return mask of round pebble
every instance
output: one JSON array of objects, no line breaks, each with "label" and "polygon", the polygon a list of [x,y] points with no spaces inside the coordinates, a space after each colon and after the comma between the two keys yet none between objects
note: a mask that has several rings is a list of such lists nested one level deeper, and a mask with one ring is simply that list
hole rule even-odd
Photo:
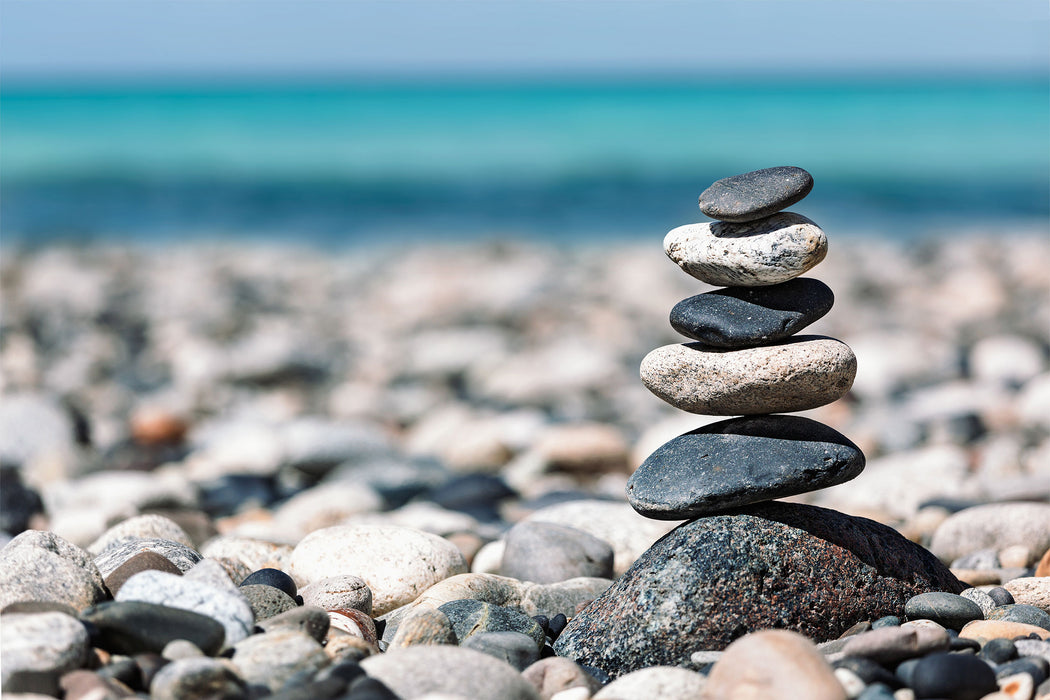
[{"label": "round pebble", "polygon": [[551,523],[527,521],[514,525],[505,536],[505,545],[500,573],[520,580],[541,583],[553,583],[579,577],[613,578],[614,552],[610,544],[584,531],[567,526]]},{"label": "round pebble", "polygon": [[493,631],[468,635],[461,643],[461,647],[476,650],[502,660],[518,670],[522,671],[539,659],[540,651],[533,638],[523,633],[514,631]]},{"label": "round pebble", "polygon": [[294,580],[287,574],[279,569],[269,568],[263,568],[254,572],[240,582],[240,586],[255,585],[264,585],[273,587],[283,592],[290,597],[294,599],[298,594],[297,588]]},{"label": "round pebble", "polygon": [[531,684],[516,670],[506,663],[481,652],[457,646],[439,645],[435,646],[409,646],[365,659],[360,664],[368,675],[381,681],[399,696],[407,698],[419,697],[427,693],[447,693],[477,700],[538,700],[539,696]]},{"label": "round pebble", "polygon": [[629,698],[641,700],[694,700],[702,695],[707,679],[701,674],[682,668],[666,666],[654,666],[632,672],[620,677],[602,688],[593,696],[594,700],[619,700],[623,698]]},{"label": "round pebble", "polygon": [[326,610],[358,609],[367,614],[372,614],[372,593],[366,582],[357,576],[348,575],[321,578],[309,584],[302,589],[301,593],[304,604],[316,606]]},{"label": "round pebble", "polygon": [[919,660],[911,674],[911,686],[915,691],[917,697],[926,698],[944,698],[952,700],[979,700],[985,695],[998,690],[995,674],[984,661],[975,657],[955,654],[937,653],[925,657]]},{"label": "round pebble", "polygon": [[243,700],[247,694],[247,688],[244,681],[237,673],[229,661],[204,657],[181,659],[167,664],[157,672],[149,686],[151,698],[158,700],[182,700],[205,697],[211,700]]},{"label": "round pebble", "polygon": [[643,383],[655,395],[679,409],[693,413],[713,415],[746,415],[801,411],[825,405],[839,399],[849,390],[856,373],[856,359],[849,347],[838,340],[821,336],[797,336],[789,341],[773,345],[728,351],[718,350],[694,343],[663,346],[652,351],[643,359],[640,372]]},{"label": "round pebble", "polygon": [[905,604],[905,614],[911,619],[927,619],[932,620],[947,628],[959,630],[967,623],[976,619],[983,619],[985,615],[978,604],[959,595],[943,592],[928,592],[910,598]]},{"label": "round pebble", "polygon": [[4,614],[0,628],[0,652],[2,656],[2,686],[4,693],[25,691],[57,694],[59,678],[64,672],[79,668],[87,661],[90,650],[88,631],[76,618],[59,612],[44,612],[33,614]]},{"label": "round pebble", "polygon": [[718,286],[762,286],[785,282],[801,275],[823,260],[827,252],[827,240],[825,234],[814,222],[798,214],[783,212],[757,221],[741,223],[711,222],[685,225],[671,230],[663,240],[666,254],[687,273],[703,282]]},{"label": "round pebble", "polygon": [[728,646],[723,655],[710,671],[704,693],[712,697],[733,697],[747,693],[754,697],[781,697],[788,696],[803,697],[813,700],[846,700],[846,694],[827,662],[811,641],[799,634],[784,630],[763,630],[743,636]]}]

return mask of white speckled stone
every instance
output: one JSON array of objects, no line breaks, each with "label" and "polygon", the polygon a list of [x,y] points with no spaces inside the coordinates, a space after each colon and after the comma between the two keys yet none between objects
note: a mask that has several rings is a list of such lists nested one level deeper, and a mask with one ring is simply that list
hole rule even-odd
[{"label": "white speckled stone", "polygon": [[3,688],[11,690],[9,681],[20,676],[49,677],[56,691],[58,678],[64,672],[80,668],[88,658],[90,646],[87,630],[79,620],[60,612],[46,612],[33,614],[11,614],[3,616],[3,622],[0,626],[0,652],[2,656]]},{"label": "white speckled stone", "polygon": [[671,230],[663,240],[666,254],[687,273],[706,283],[722,286],[759,286],[775,284],[795,278],[821,262],[827,253],[827,240],[825,234],[814,222],[803,216],[788,212],[782,212],[760,220],[744,223],[711,222],[685,225]]},{"label": "white speckled stone", "polygon": [[236,644],[231,662],[251,688],[259,689],[265,688],[271,693],[275,693],[294,675],[301,672],[317,672],[331,661],[320,644],[304,632],[294,630],[280,629],[249,637]]},{"label": "white speckled stone", "polygon": [[773,345],[734,350],[715,349],[696,343],[663,346],[652,351],[642,360],[640,373],[643,383],[655,395],[679,409],[693,413],[713,415],[747,415],[796,412],[815,408],[835,401],[848,391],[856,374],[856,357],[847,345],[835,339],[822,336],[797,336],[789,341]]},{"label": "white speckled stone", "polygon": [[480,700],[538,700],[540,696],[529,682],[509,664],[483,653],[462,647],[446,645],[423,645],[400,648],[362,660],[361,665],[367,674],[381,681],[400,697],[417,698],[428,693],[450,693]]},{"label": "white speckled stone", "polygon": [[682,668],[667,666],[653,666],[629,673],[606,685],[593,696],[594,700],[620,700],[628,697],[634,700],[691,700],[700,697],[706,683],[706,678],[699,673]]},{"label": "white speckled stone", "polygon": [[357,576],[366,582],[373,595],[373,614],[378,616],[412,601],[432,585],[450,576],[467,572],[468,568],[463,556],[454,544],[438,536],[415,529],[395,526],[362,524],[331,527],[315,531],[303,539],[292,552],[289,572],[301,587],[319,579],[344,575]]},{"label": "white speckled stone", "polygon": [[149,570],[134,575],[125,582],[116,597],[118,601],[142,601],[187,610],[211,617],[221,623],[226,631],[225,644],[230,647],[251,634],[254,626],[254,614],[247,600],[236,590],[225,590],[200,581],[159,571]]},{"label": "white speckled stone", "polygon": [[86,551],[50,532],[28,530],[14,537],[0,552],[0,609],[12,603],[24,601],[51,601],[63,603],[80,610],[107,598],[107,590],[101,574]]}]

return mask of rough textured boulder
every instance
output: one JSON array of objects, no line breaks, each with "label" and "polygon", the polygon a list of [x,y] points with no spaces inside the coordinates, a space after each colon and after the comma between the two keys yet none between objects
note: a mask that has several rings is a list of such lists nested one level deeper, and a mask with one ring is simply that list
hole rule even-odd
[{"label": "rough textured boulder", "polygon": [[657,542],[611,587],[570,623],[554,646],[558,654],[598,668],[615,677],[646,666],[682,664],[697,650],[721,649],[748,632],[769,628],[794,630],[818,641],[835,638],[855,623],[891,614],[900,616],[909,597],[932,590],[961,592],[965,587],[932,554],[882,524],[813,506],[769,501],[725,514],[684,523]]}]

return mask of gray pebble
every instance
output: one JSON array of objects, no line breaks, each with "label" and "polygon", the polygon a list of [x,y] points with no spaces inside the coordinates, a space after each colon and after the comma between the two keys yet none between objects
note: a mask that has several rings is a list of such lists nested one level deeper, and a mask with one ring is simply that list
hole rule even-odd
[{"label": "gray pebble", "polygon": [[1015,600],[1011,592],[1005,588],[997,586],[987,590],[987,594],[996,606],[1002,606],[1014,604]]},{"label": "gray pebble", "polygon": [[1022,604],[1008,604],[996,607],[987,615],[986,619],[1007,621],[1028,624],[1050,630],[1050,614],[1034,606]]},{"label": "gray pebble", "polygon": [[58,695],[59,679],[63,673],[81,667],[88,659],[90,648],[88,632],[79,620],[59,612],[45,612],[33,614],[4,614],[0,628],[0,657],[2,661],[2,688],[5,694],[16,692],[39,692]]},{"label": "gray pebble", "polygon": [[523,633],[511,631],[497,631],[469,635],[460,646],[476,650],[506,662],[521,672],[539,659],[539,650],[531,637]]},{"label": "gray pebble", "polygon": [[225,630],[220,622],[210,617],[191,610],[139,601],[109,601],[84,611],[82,619],[92,624],[98,631],[94,643],[100,648],[119,654],[134,654],[142,652],[160,653],[169,642],[178,639],[188,640],[207,654],[215,654],[221,649],[225,638]]},{"label": "gray pebble", "polygon": [[390,648],[395,648],[419,645],[458,644],[458,640],[448,616],[438,609],[423,606],[419,606],[407,612],[394,629],[389,623],[384,637],[390,640]]},{"label": "gray pebble", "polygon": [[512,666],[481,652],[457,646],[438,645],[434,646],[412,646],[365,658],[361,664],[367,674],[381,681],[400,697],[415,698],[431,693],[442,693],[479,700],[537,700],[539,696],[531,684]]},{"label": "gray pebble", "polygon": [[1050,641],[1044,640],[1025,639],[1013,642],[1019,656],[1026,657],[1038,657],[1050,662]]},{"label": "gray pebble", "polygon": [[288,680],[304,671],[316,672],[329,663],[330,659],[323,648],[316,640],[305,633],[293,630],[277,630],[263,634],[254,635],[234,645],[233,664],[251,688],[260,689],[264,688],[272,692],[278,692]]},{"label": "gray pebble", "polygon": [[527,521],[516,524],[507,532],[501,569],[502,575],[543,584],[554,583],[578,577],[593,577],[612,578],[614,553],[610,544],[584,531],[571,527],[552,523]]},{"label": "gray pebble", "polygon": [[298,607],[297,602],[281,590],[267,585],[252,584],[238,587],[241,593],[251,606],[256,622],[262,621]]},{"label": "gray pebble", "polygon": [[193,698],[208,698],[208,700],[243,700],[248,697],[248,690],[244,681],[238,675],[230,662],[224,659],[202,657],[180,659],[167,664],[154,676],[150,684],[150,697],[154,700],[189,700]]},{"label": "gray pebble", "polygon": [[161,657],[170,661],[189,658],[205,657],[204,652],[196,645],[185,639],[175,639],[165,645],[160,654]]},{"label": "gray pebble", "polygon": [[905,603],[905,613],[909,619],[929,619],[947,628],[959,630],[970,621],[984,618],[984,613],[978,604],[960,595],[937,591],[920,594],[912,597]]},{"label": "gray pebble", "polygon": [[204,558],[196,550],[171,540],[154,538],[127,538],[115,541],[108,545],[106,549],[96,556],[94,561],[103,577],[107,576],[128,560],[138,554],[146,551],[150,551],[163,556],[170,561],[184,573],[193,567]]},{"label": "gray pebble", "polygon": [[327,610],[335,610],[356,609],[372,615],[372,593],[367,583],[362,579],[353,575],[342,575],[320,579],[302,588],[299,592],[303,599],[303,604],[315,606]]},{"label": "gray pebble", "polygon": [[49,601],[65,604],[80,610],[107,598],[108,594],[101,574],[86,551],[50,532],[30,530],[17,535],[0,551],[0,610],[14,602]]},{"label": "gray pebble", "polygon": [[962,597],[972,601],[978,605],[985,616],[997,605],[993,599],[989,595],[986,591],[978,588],[968,588],[960,594]]},{"label": "gray pebble", "polygon": [[121,540],[130,538],[147,539],[162,539],[176,542],[193,549],[193,543],[187,533],[173,520],[157,514],[145,514],[126,519],[110,528],[87,547],[88,551],[95,555],[100,554],[112,544]]},{"label": "gray pebble", "polygon": [[569,658],[554,656],[538,660],[522,672],[522,677],[534,686],[542,698],[547,699],[562,691],[574,688],[584,688],[589,694],[596,691],[600,686],[597,680]]},{"label": "gray pebble", "polygon": [[327,612],[315,606],[300,606],[259,621],[258,626],[268,632],[280,630],[292,630],[304,632],[322,644],[326,638],[330,625],[330,618]]},{"label": "gray pebble", "polygon": [[985,548],[970,553],[961,557],[955,559],[951,564],[951,568],[956,569],[976,569],[980,570],[989,569],[995,569],[1000,567],[997,550],[993,548]]},{"label": "gray pebble", "polygon": [[514,631],[523,633],[533,638],[538,650],[545,644],[545,633],[535,620],[519,611],[473,599],[462,599],[443,604],[438,609],[447,616],[461,645],[469,636],[480,633],[494,631]]},{"label": "gray pebble", "polygon": [[792,166],[780,166],[762,169],[718,180],[705,190],[699,197],[699,209],[706,215],[722,221],[744,222],[762,218],[788,207],[801,200],[813,189],[813,177],[804,169]]}]

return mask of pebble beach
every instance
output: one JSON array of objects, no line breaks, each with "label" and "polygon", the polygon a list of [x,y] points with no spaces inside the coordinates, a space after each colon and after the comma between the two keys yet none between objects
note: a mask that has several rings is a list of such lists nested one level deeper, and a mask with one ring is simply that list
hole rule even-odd
[{"label": "pebble beach", "polygon": [[[797,509],[814,507],[864,519],[865,563],[887,577],[897,553],[879,560],[879,544],[898,534],[915,545],[933,589],[887,603],[874,588],[848,589],[849,609],[829,597],[793,602],[794,589],[766,585],[781,575],[734,562],[705,595],[728,609],[806,610],[828,620],[821,633],[803,634],[788,616],[757,627],[711,613],[710,642],[638,669],[601,668],[567,652],[592,601],[648,566],[652,589],[674,588],[683,559],[645,557],[662,536],[711,568],[730,558],[724,539],[687,539],[674,516],[643,517],[627,502],[627,483],[649,455],[673,438],[743,412],[734,404],[723,416],[686,414],[648,391],[638,369],[652,349],[684,342],[668,315],[683,299],[716,289],[676,269],[658,241],[555,244],[500,240],[323,250],[270,243],[11,249],[1,256],[0,451],[3,540],[0,573],[4,697],[315,698],[554,698],[558,700],[735,697],[733,687],[767,688],[765,698],[1050,698],[1050,240],[1043,231],[981,229],[908,241],[828,232],[827,255],[811,273],[834,292],[834,305],[804,332],[840,340],[856,355],[856,375],[847,393],[816,408],[777,408],[835,430],[867,458],[862,472],[844,483],[794,494],[731,517],[767,518],[812,532]],[[633,636],[671,649],[662,636],[675,617],[700,616],[686,596],[669,606],[644,584],[631,600],[633,621],[601,645],[639,649]],[[829,556],[811,561],[813,581],[841,565]],[[857,548],[829,533],[815,538],[855,552]]]}]

